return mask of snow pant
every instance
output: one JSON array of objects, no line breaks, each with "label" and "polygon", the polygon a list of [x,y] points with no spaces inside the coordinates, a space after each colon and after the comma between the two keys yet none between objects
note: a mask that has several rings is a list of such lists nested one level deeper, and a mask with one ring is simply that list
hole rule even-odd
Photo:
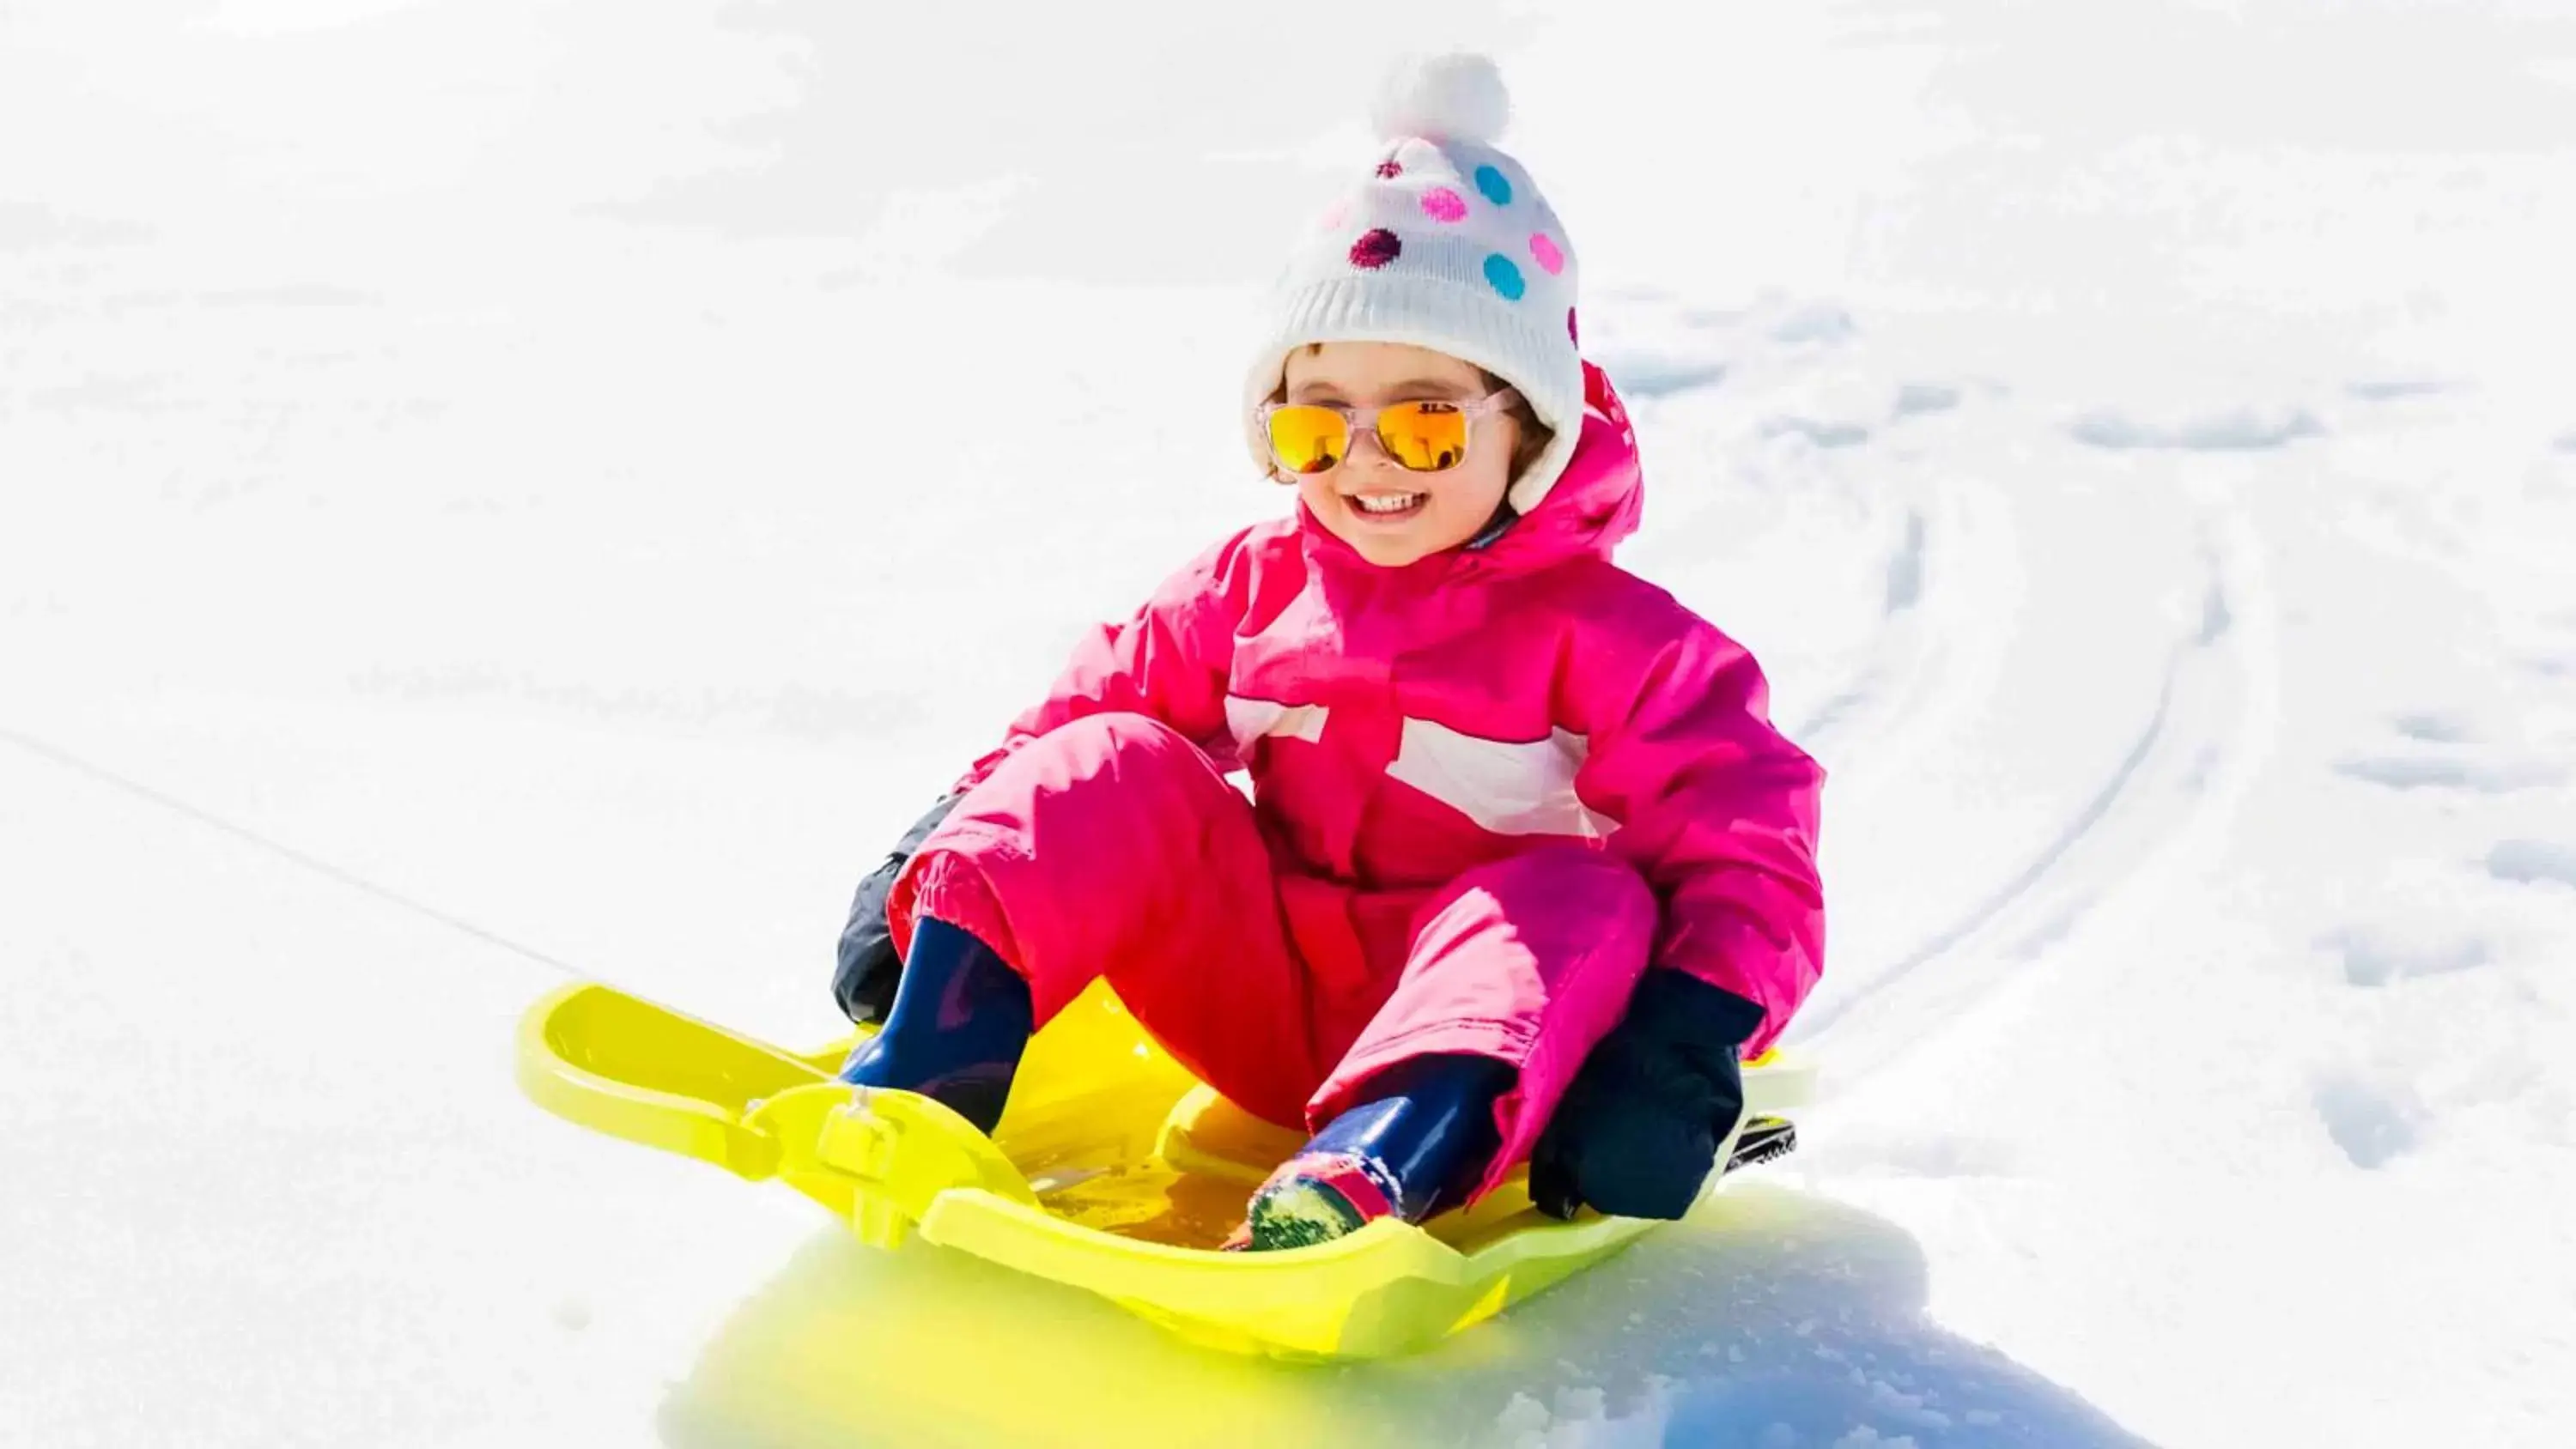
[{"label": "snow pant", "polygon": [[1375,1076],[1414,1056],[1447,1053],[1482,1055],[1514,1068],[1517,1081],[1495,1107],[1501,1148],[1475,1192],[1487,1192],[1527,1156],[1587,1053],[1617,1021],[1645,968],[1658,923],[1657,901],[1633,867],[1595,848],[1552,842],[1466,872],[1440,889],[1363,891],[1283,865],[1264,838],[1252,806],[1202,750],[1166,725],[1138,714],[1106,714],[1074,721],[1019,749],[965,796],[904,869],[888,905],[896,945],[908,950],[914,920],[926,915],[975,933],[1027,979],[1039,1027],[1104,976],[1143,1027],[1187,1069],[1237,1105],[1271,1122],[1313,1130],[1364,1099]]}]

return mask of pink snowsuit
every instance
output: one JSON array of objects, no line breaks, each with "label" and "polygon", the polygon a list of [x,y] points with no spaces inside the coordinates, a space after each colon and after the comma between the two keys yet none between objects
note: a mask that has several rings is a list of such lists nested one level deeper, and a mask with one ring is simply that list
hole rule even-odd
[{"label": "pink snowsuit", "polygon": [[[1822,770],[1766,722],[1766,684],[1752,656],[1666,594],[1607,561],[1641,517],[1641,484],[1631,430],[1606,378],[1587,363],[1587,412],[1569,468],[1539,506],[1483,551],[1451,550],[1397,570],[1370,565],[1305,512],[1237,534],[1169,580],[1134,618],[1086,641],[1050,696],[965,778],[968,793],[897,879],[889,919],[899,950],[924,913],[975,933],[1028,979],[1041,1026],[1100,974],[1174,1057],[1238,1105],[1282,1125],[1317,1127],[1356,1100],[1372,1075],[1419,1053],[1483,1054],[1519,1069],[1496,1117],[1504,1142],[1479,1192],[1525,1158],[1585,1055],[1615,1023],[1649,961],[1696,975],[1765,1009],[1748,1055],[1774,1039],[1819,977],[1824,916],[1814,858]],[[1250,769],[1252,801],[1225,779],[1236,765]]]}]

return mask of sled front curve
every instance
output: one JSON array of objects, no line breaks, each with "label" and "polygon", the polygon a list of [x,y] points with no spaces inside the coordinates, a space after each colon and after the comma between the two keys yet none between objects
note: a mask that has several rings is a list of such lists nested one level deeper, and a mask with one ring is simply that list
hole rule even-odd
[{"label": "sled front curve", "polygon": [[[1104,985],[1090,989],[1032,1042],[1001,1124],[990,1139],[939,1103],[909,1092],[854,1089],[833,1076],[848,1044],[792,1053],[595,983],[562,988],[530,1007],[519,1030],[519,1081],[549,1111],[597,1131],[720,1165],[750,1180],[775,1178],[825,1206],[864,1240],[890,1247],[916,1231],[923,1240],[1095,1293],[1190,1340],[1229,1351],[1301,1358],[1366,1359],[1411,1352],[1506,1309],[1623,1247],[1659,1223],[1589,1215],[1561,1223],[1535,1213],[1518,1181],[1420,1228],[1389,1219],[1334,1242],[1273,1253],[1217,1253],[1214,1246],[1239,1217],[1249,1188],[1301,1141],[1301,1134],[1252,1118],[1206,1089],[1156,1046]],[[1774,1054],[1747,1066],[1747,1118],[1783,1115],[1810,1095],[1813,1073]]]}]

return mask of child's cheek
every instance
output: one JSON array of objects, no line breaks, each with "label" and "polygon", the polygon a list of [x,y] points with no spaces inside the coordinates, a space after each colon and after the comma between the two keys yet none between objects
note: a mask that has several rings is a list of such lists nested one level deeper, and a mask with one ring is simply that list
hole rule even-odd
[{"label": "child's cheek", "polygon": [[1478,528],[1502,502],[1508,483],[1508,457],[1485,456],[1473,458],[1457,471],[1448,491],[1448,501],[1461,510],[1476,515]]},{"label": "child's cheek", "polygon": [[1330,529],[1338,533],[1340,524],[1332,486],[1325,479],[1331,475],[1291,475],[1301,499],[1309,510]]}]

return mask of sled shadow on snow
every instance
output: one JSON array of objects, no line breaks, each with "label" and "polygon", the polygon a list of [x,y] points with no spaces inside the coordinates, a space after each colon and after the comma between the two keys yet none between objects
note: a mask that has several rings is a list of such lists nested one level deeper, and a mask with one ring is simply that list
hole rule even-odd
[{"label": "sled shadow on snow", "polygon": [[1916,1241],[1891,1222],[1810,1193],[1758,1182],[1734,1186],[1695,1216],[1516,1310],[1410,1360],[1348,1365],[1285,1364],[1196,1350],[1088,1295],[916,1242],[893,1254],[867,1248],[836,1229],[821,1232],[726,1323],[661,1408],[659,1429],[671,1449],[845,1449],[866,1445],[1383,1445],[1693,1446],[1974,1445],[2125,1446],[2143,1443],[2067,1389],[1928,1320],[1926,1262]]}]

